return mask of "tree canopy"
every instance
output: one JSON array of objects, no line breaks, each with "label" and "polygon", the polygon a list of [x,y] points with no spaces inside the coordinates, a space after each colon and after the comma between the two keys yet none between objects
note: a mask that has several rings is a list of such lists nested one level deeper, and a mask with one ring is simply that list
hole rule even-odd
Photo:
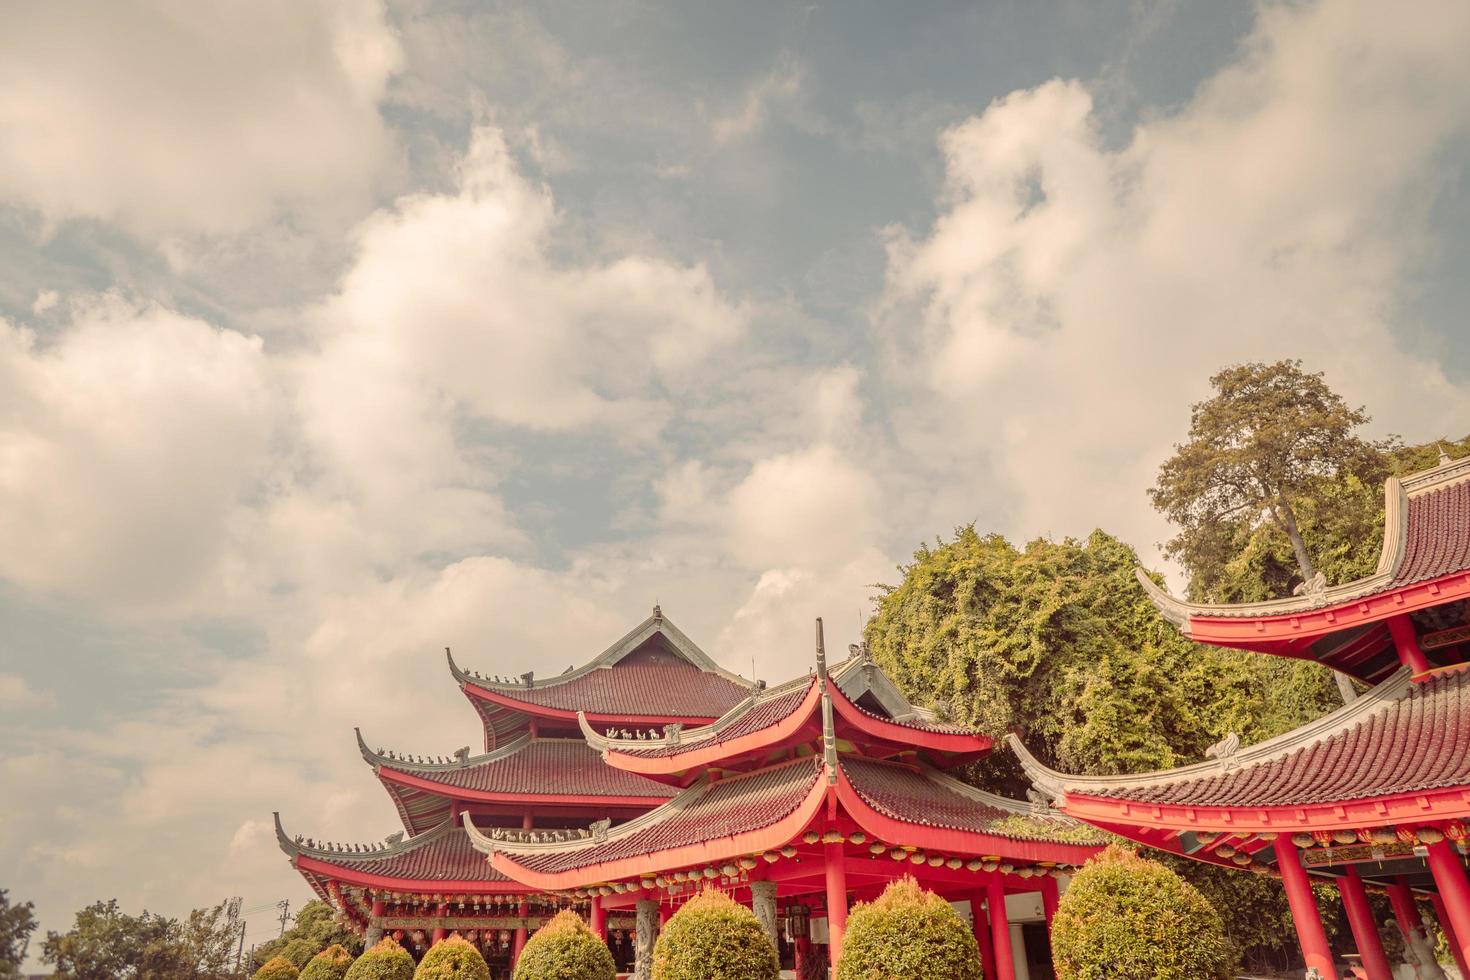
[{"label": "tree canopy", "polygon": [[254,953],[254,965],[258,967],[277,955],[284,955],[299,968],[303,968],[312,958],[332,945],[340,945],[355,957],[363,952],[362,938],[337,922],[336,913],[327,902],[312,899],[299,909],[292,925],[279,937],[257,946]]},{"label": "tree canopy", "polygon": [[73,928],[64,933],[49,932],[43,944],[42,961],[55,967],[56,980],[222,980],[233,975],[239,926],[234,903],[224,902],[210,909],[196,909],[182,922],[147,911],[135,916],[121,911],[116,900],[94,903],[77,913]]},{"label": "tree canopy", "polygon": [[17,980],[23,975],[22,968],[28,950],[30,937],[36,927],[33,902],[12,903],[7,890],[0,888],[0,980]]}]

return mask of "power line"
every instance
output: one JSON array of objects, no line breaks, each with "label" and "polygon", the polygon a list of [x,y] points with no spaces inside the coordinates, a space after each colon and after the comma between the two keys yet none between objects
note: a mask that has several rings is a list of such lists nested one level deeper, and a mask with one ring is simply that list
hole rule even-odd
[{"label": "power line", "polygon": [[278,904],[281,911],[279,919],[281,925],[280,936],[283,937],[287,922],[289,918],[289,899],[284,899]]}]

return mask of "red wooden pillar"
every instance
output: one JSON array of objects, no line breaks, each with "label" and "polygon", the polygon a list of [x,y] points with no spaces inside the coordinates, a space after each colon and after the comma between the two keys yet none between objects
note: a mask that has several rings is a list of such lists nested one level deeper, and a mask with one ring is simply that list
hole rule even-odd
[{"label": "red wooden pillar", "polygon": [[991,927],[993,952],[996,970],[995,974],[996,980],[1016,980],[1010,928],[1006,908],[1003,876],[999,872],[991,874],[987,887],[987,912]]},{"label": "red wooden pillar", "polygon": [[1299,854],[1289,835],[1281,834],[1276,839],[1273,846],[1307,969],[1316,969],[1324,980],[1337,980],[1337,975],[1321,919],[1306,871],[1301,862]]},{"label": "red wooden pillar", "polygon": [[607,916],[600,895],[596,895],[591,898],[590,909],[590,930],[606,943],[607,937]]},{"label": "red wooden pillar", "polygon": [[1045,922],[1049,937],[1053,919],[1059,904],[1059,885],[1055,878],[1048,876],[1042,878],[1040,888]]},{"label": "red wooden pillar", "polygon": [[[434,929],[432,933],[431,945],[437,944],[448,936],[447,929],[443,927],[439,927]],[[436,916],[440,918],[446,917],[448,913],[448,904],[439,904],[436,909]]]},{"label": "red wooden pillar", "polygon": [[[522,901],[518,909],[518,915],[522,922],[514,932],[511,954],[511,965],[513,970],[528,939],[528,931],[525,921],[529,914],[529,903]],[[534,826],[533,814],[529,810],[523,815],[522,830],[531,830]]]},{"label": "red wooden pillar", "polygon": [[1457,849],[1449,840],[1443,840],[1427,845],[1429,867],[1444,908],[1444,921],[1447,934],[1453,936],[1457,962],[1470,958],[1470,947],[1463,945],[1470,936],[1470,882],[1466,879],[1465,869]]},{"label": "red wooden pillar", "polygon": [[1434,894],[1431,898],[1441,929],[1445,932],[1451,951],[1454,956],[1462,978],[1470,979],[1470,963],[1460,939],[1460,935],[1454,928],[1449,919],[1445,902],[1440,895]]},{"label": "red wooden pillar", "polygon": [[1409,667],[1415,676],[1428,672],[1431,668],[1424,653],[1419,645],[1409,614],[1402,614],[1388,619],[1387,624],[1401,663]]},{"label": "red wooden pillar", "polygon": [[984,906],[986,890],[976,890],[971,897],[972,915],[972,926],[982,960],[984,980],[996,980],[996,964],[988,916]]},{"label": "red wooden pillar", "polygon": [[840,841],[824,844],[824,854],[826,898],[829,938],[828,953],[830,966],[835,969],[840,958],[847,914],[847,890],[844,859],[844,846]]},{"label": "red wooden pillar", "polygon": [[1348,864],[1337,883],[1347,917],[1363,967],[1369,980],[1392,980],[1392,971],[1384,950],[1362,881],[1355,867]]}]

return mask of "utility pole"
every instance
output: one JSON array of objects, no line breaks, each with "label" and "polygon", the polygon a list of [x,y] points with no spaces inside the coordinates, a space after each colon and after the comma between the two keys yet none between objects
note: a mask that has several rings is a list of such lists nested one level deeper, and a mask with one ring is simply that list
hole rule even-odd
[{"label": "utility pole", "polygon": [[286,926],[289,916],[289,899],[285,899],[280,902],[278,906],[281,910],[281,914],[279,920],[281,924],[280,936],[283,937]]},{"label": "utility pole", "polygon": [[241,972],[241,966],[246,928],[245,920],[242,918],[240,922],[240,932],[239,941],[237,949],[236,970],[237,974]]}]

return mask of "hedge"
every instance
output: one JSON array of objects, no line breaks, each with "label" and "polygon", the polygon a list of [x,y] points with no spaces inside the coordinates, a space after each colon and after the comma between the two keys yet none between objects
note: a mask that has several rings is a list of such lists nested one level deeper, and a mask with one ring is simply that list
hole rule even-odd
[{"label": "hedge", "polygon": [[515,980],[614,980],[616,973],[615,962],[606,944],[592,932],[575,912],[564,909],[533,934],[524,947],[515,970]]},{"label": "hedge", "polygon": [[277,955],[260,967],[253,976],[253,980],[297,980],[299,972],[294,964],[281,955]]},{"label": "hedge", "polygon": [[386,937],[369,949],[353,963],[346,973],[345,980],[413,980],[415,965],[409,953],[390,937]]},{"label": "hedge", "polygon": [[857,904],[849,914],[840,958],[836,970],[836,980],[887,980],[898,976],[908,980],[982,980],[982,965],[973,929],[946,900],[922,887],[910,876],[891,883],[876,901]]},{"label": "hedge", "polygon": [[456,933],[433,945],[421,960],[414,974],[414,980],[490,980],[489,967],[477,948]]},{"label": "hedge", "polygon": [[1228,980],[1233,975],[1234,957],[1225,937],[1220,915],[1198,891],[1172,871],[1120,845],[1113,845],[1089,861],[1074,877],[1057,910],[1052,925],[1053,962],[1058,980]]},{"label": "hedge", "polygon": [[777,951],[763,931],[752,911],[721,892],[708,890],[687,901],[665,924],[655,944],[652,972],[653,980],[777,980],[779,969]]},{"label": "hedge", "polygon": [[341,944],[333,944],[314,957],[300,973],[300,980],[343,980],[354,960],[351,955]]}]

